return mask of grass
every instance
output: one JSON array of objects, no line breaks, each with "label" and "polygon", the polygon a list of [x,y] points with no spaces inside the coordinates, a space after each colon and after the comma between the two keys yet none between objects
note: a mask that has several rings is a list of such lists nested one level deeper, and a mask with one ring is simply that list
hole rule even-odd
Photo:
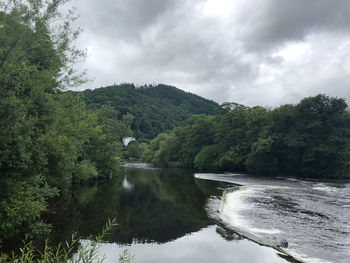
[{"label": "grass", "polygon": [[[80,244],[75,233],[72,236],[72,241],[54,247],[49,246],[48,241],[46,241],[43,250],[37,250],[31,241],[25,238],[23,247],[19,251],[19,253],[12,253],[11,255],[5,254],[0,254],[0,263],[76,263],[101,263],[104,261],[104,257],[101,258],[98,252],[98,246],[102,241],[103,237],[105,237],[112,227],[116,225],[116,219],[108,220],[106,224],[99,235],[89,238],[90,241],[85,244]],[[126,249],[119,257],[119,263],[130,263],[132,259],[130,252]]]}]

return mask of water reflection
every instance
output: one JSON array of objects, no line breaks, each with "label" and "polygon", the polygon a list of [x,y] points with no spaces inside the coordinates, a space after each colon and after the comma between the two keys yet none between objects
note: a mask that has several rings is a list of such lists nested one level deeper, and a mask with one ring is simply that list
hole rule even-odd
[{"label": "water reflection", "polygon": [[50,240],[57,242],[67,241],[75,230],[82,239],[92,235],[99,233],[108,218],[116,218],[119,225],[111,231],[100,248],[101,254],[106,254],[106,262],[116,262],[124,248],[129,248],[131,253],[135,255],[133,262],[257,262],[285,262],[284,255],[280,255],[273,249],[261,246],[246,239],[217,222],[207,214],[210,213],[209,200],[220,203],[223,190],[232,187],[230,183],[202,180],[194,178],[192,171],[180,169],[153,169],[133,165],[121,168],[119,176],[114,177],[107,181],[100,181],[86,186],[75,186],[70,193],[53,200],[50,205],[50,211],[46,216],[46,220],[52,223],[54,231]]},{"label": "water reflection", "polygon": [[212,262],[229,263],[274,263],[287,262],[282,258],[284,257],[289,261],[289,257],[283,254],[276,253],[276,251],[271,248],[260,246],[246,239],[230,241],[221,237],[216,231],[216,226],[209,226],[189,235],[186,235],[174,241],[161,244],[140,244],[136,243],[129,246],[122,246],[112,243],[106,243],[101,245],[99,249],[100,254],[105,256],[105,263],[115,263],[115,261],[126,247],[134,257],[132,263],[144,263],[148,262],[157,263],[176,263],[180,262],[184,263],[189,262],[214,263]]},{"label": "water reflection", "polygon": [[53,224],[54,228],[53,238],[59,241],[68,239],[73,231],[77,230],[80,235],[85,238],[100,231],[108,218],[116,218],[119,224],[108,237],[108,241],[123,244],[130,244],[135,241],[142,243],[153,242],[162,243],[170,241],[189,233],[194,232],[211,224],[206,212],[205,207],[208,197],[222,194],[218,188],[228,185],[224,183],[216,183],[194,179],[191,171],[180,169],[134,169],[121,167],[120,176],[113,178],[106,182],[100,182],[86,186],[76,186],[69,195],[62,196],[51,203],[50,212],[46,216],[47,220]]},{"label": "water reflection", "polygon": [[127,176],[126,174],[123,180],[122,185],[122,186],[125,190],[129,191],[133,190],[134,186],[135,185],[133,185],[128,181]]}]

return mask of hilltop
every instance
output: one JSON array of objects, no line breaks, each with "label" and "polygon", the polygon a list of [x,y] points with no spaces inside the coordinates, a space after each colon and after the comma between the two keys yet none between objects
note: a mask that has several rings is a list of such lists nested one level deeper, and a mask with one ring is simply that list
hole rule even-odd
[{"label": "hilltop", "polygon": [[186,120],[190,118],[193,114],[202,114],[211,115],[218,104],[213,101],[205,99],[199,96],[179,89],[175,87],[161,84],[157,85],[148,85],[140,87],[136,87],[132,84],[122,84],[99,88],[92,90],[85,90],[79,93],[89,107],[94,108],[99,108],[105,105],[111,105],[119,114],[120,118],[130,125],[133,135],[139,138],[149,139],[153,138],[163,131],[172,129],[179,126],[183,126]]}]

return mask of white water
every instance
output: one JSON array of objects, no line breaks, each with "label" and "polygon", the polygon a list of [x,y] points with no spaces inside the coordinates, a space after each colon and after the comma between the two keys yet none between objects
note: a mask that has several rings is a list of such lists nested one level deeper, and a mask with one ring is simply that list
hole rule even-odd
[{"label": "white water", "polygon": [[220,202],[213,200],[209,200],[208,209],[213,217],[218,218],[238,233],[263,244],[274,246],[279,240],[286,239],[290,245],[284,251],[302,262],[333,262],[346,263],[350,262],[350,184],[338,183],[319,183],[307,181],[301,181],[294,179],[273,179],[233,174],[195,174],[196,178],[230,182],[245,186],[225,190]]}]

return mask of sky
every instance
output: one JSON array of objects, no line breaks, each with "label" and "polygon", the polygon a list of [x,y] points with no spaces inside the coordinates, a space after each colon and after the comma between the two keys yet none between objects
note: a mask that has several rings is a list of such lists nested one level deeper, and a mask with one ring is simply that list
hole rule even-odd
[{"label": "sky", "polygon": [[73,0],[71,4],[77,7],[76,13],[80,16],[76,22],[83,30],[75,45],[87,51],[86,60],[77,67],[88,70],[88,75],[93,81],[83,85],[79,89],[94,88],[121,83],[148,84],[167,84],[218,102],[235,102],[250,106],[273,107],[288,103],[296,103],[305,97],[321,94],[344,98],[350,103],[350,0],[147,0]]}]

